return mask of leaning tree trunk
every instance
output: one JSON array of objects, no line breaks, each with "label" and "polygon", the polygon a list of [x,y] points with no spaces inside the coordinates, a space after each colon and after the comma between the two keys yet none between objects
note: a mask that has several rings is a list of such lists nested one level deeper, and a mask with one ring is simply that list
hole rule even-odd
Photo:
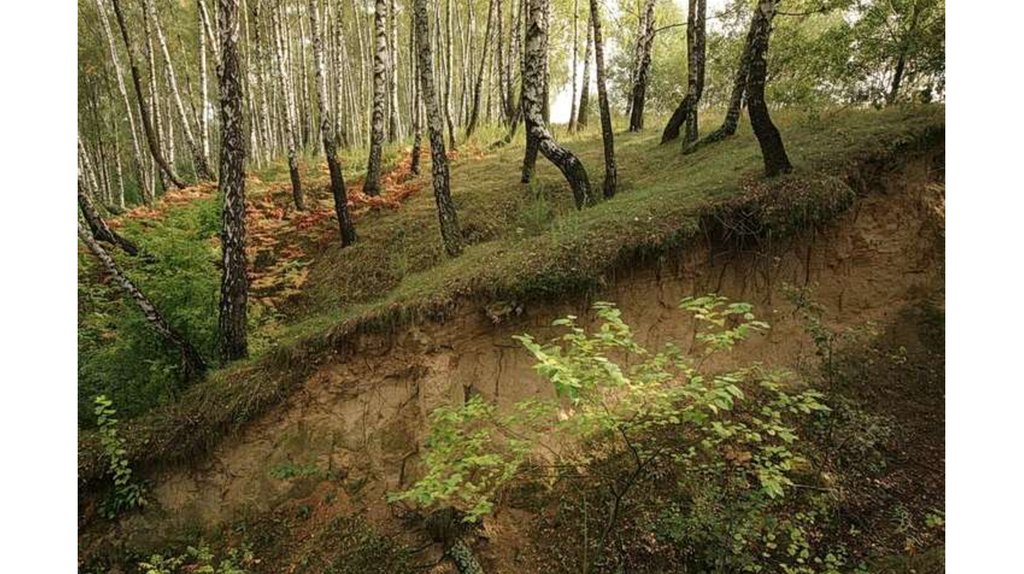
[{"label": "leaning tree trunk", "polygon": [[136,245],[109,227],[96,210],[86,190],[81,173],[78,178],[78,203],[83,216],[93,236],[98,240],[119,247],[127,254],[133,256],[138,255],[138,249]]},{"label": "leaning tree trunk", "polygon": [[366,177],[364,182],[363,191],[366,195],[375,196],[380,195],[380,182],[382,147],[385,136],[386,81],[387,35],[386,24],[387,4],[386,0],[375,0],[374,24],[375,28],[375,48],[373,77],[373,107],[371,123],[371,138]]},{"label": "leaning tree trunk", "polygon": [[483,86],[484,74],[488,56],[488,49],[491,43],[491,34],[494,17],[495,0],[490,0],[488,4],[488,13],[482,50],[479,55],[480,61],[478,72],[475,78],[472,101],[466,132],[466,138],[470,137],[475,130],[479,119],[481,94]]},{"label": "leaning tree trunk", "polygon": [[287,70],[282,27],[278,13],[274,10],[273,22],[275,37],[276,51],[275,51],[281,89],[281,97],[284,103],[285,113],[283,128],[288,157],[288,161],[293,200],[297,210],[305,210],[305,204],[298,164],[297,149],[300,144],[296,122],[297,122],[291,78]]},{"label": "leaning tree trunk", "polygon": [[767,54],[772,21],[778,4],[778,0],[761,0],[755,10],[753,28],[753,41],[747,89],[747,100],[748,112],[752,128],[758,140],[762,153],[766,176],[770,177],[792,171],[792,166],[786,153],[780,133],[772,121],[764,97],[767,69]]},{"label": "leaning tree trunk", "polygon": [[649,78],[653,42],[655,35],[655,0],[646,0],[637,42],[637,50],[633,85],[631,95],[629,132],[640,132],[644,126],[644,112],[647,86]]},{"label": "leaning tree trunk", "polygon": [[451,256],[458,256],[462,250],[462,242],[455,207],[450,194],[449,170],[444,141],[444,121],[435,91],[433,75],[433,67],[427,16],[426,0],[413,0],[417,60],[421,95],[426,106],[428,130],[431,152],[433,189],[437,206],[442,239],[446,252]]},{"label": "leaning tree trunk", "polygon": [[134,300],[142,312],[144,317],[151,328],[180,353],[183,374],[186,381],[192,381],[202,377],[207,368],[205,362],[197,351],[182,334],[169,325],[153,304],[117,266],[115,262],[88,230],[78,223],[78,236],[103,266],[107,272],[126,294]]},{"label": "leaning tree trunk", "polygon": [[219,0],[218,25],[221,64],[219,78],[221,140],[219,177],[219,186],[224,198],[221,233],[222,257],[222,275],[219,312],[220,348],[222,359],[228,361],[242,358],[248,355],[246,331],[248,282],[246,272],[245,235],[245,179],[246,139],[243,112],[243,97],[238,49],[239,27],[239,0]]},{"label": "leaning tree trunk", "polygon": [[587,35],[584,54],[580,97],[577,113],[578,115],[576,125],[578,130],[582,130],[586,128],[588,124],[589,108],[590,63],[593,46],[593,26],[588,23],[587,30]]},{"label": "leaning tree trunk", "polygon": [[590,0],[591,17],[594,37],[594,49],[599,103],[605,164],[605,178],[603,184],[603,194],[606,199],[614,196],[617,185],[617,170],[614,149],[614,136],[606,85],[603,43],[598,0]]},{"label": "leaning tree trunk", "polygon": [[113,0],[114,12],[119,25],[122,37],[126,47],[134,87],[138,101],[144,131],[150,151],[160,170],[176,187],[184,188],[185,184],[175,173],[161,153],[158,139],[151,121],[143,93],[138,65],[135,58],[123,13],[120,6],[120,0]]},{"label": "leaning tree trunk", "polygon": [[341,167],[337,157],[336,144],[328,99],[325,61],[319,27],[316,0],[309,0],[309,12],[311,36],[314,54],[318,112],[320,119],[320,129],[327,163],[330,175],[330,184],[335,206],[335,212],[339,223],[342,247],[352,244],[356,239],[356,233],[347,208],[347,197]]},{"label": "leaning tree trunk", "polygon": [[[550,0],[526,0],[526,32],[525,58],[523,72],[523,108],[527,131],[527,154],[532,145],[559,169],[565,177],[571,187],[577,210],[592,202],[591,188],[585,167],[573,153],[557,144],[545,125],[543,117],[542,100],[544,96],[544,86],[545,52],[547,45],[547,20],[544,16],[546,6]],[[528,173],[532,173],[534,166],[524,162],[524,179],[529,179]]]},{"label": "leaning tree trunk", "polygon": [[212,179],[207,159],[195,137],[179,91],[177,80],[168,48],[166,39],[153,0],[145,0],[144,5],[153,23],[161,50],[164,66],[180,122],[183,128],[186,142],[195,164],[197,174],[199,178],[208,180]]},{"label": "leaning tree trunk", "polygon": [[703,91],[705,59],[705,26],[706,0],[689,0],[687,21],[688,87],[686,95],[672,115],[663,132],[661,144],[678,138],[683,125],[687,123],[687,130],[683,144],[696,140],[697,130],[697,108]]},{"label": "leaning tree trunk", "polygon": [[683,153],[688,154],[703,146],[727,139],[735,134],[740,116],[750,68],[751,52],[754,36],[756,20],[756,15],[751,21],[735,75],[728,108],[722,125],[717,129],[698,141],[684,147]]},{"label": "leaning tree trunk", "polygon": [[107,40],[119,92],[122,98],[127,116],[137,171],[137,181],[142,199],[146,204],[152,199],[149,195],[149,185],[140,144],[138,138],[138,133],[134,117],[133,107],[130,101],[124,81],[119,58],[103,0],[96,0],[98,14],[104,34]]}]

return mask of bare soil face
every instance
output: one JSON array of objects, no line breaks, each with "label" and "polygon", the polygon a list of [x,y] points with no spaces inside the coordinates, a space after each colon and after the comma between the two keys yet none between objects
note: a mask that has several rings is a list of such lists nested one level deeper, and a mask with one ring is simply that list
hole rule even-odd
[{"label": "bare soil face", "polygon": [[[418,539],[385,503],[385,493],[406,487],[416,475],[419,447],[426,436],[428,414],[439,405],[462,400],[475,393],[504,406],[551,390],[532,370],[533,359],[511,336],[528,332],[541,340],[557,334],[550,322],[571,313],[588,323],[594,319],[588,307],[593,300],[614,301],[642,342],[652,349],[670,341],[684,346],[693,339],[694,323],[677,305],[686,296],[713,293],[755,304],[757,314],[771,324],[771,332],[740,345],[733,359],[793,368],[811,363],[815,349],[785,292],[786,286],[812,287],[814,299],[827,308],[826,321],[836,329],[873,324],[912,340],[928,335],[906,325],[906,311],[928,300],[942,304],[944,279],[944,224],[941,170],[925,159],[914,161],[859,200],[829,228],[743,252],[696,246],[610,279],[594,299],[534,305],[511,301],[482,306],[464,305],[448,322],[422,324],[389,336],[362,336],[352,353],[327,363],[280,406],[250,424],[189,467],[168,469],[152,477],[151,507],[144,513],[128,517],[104,534],[82,534],[80,551],[86,554],[114,539],[144,546],[178,538],[181,532],[210,529],[250,516],[296,509],[308,516],[310,531],[340,515],[358,515],[382,532],[398,534],[412,545]],[[532,518],[517,509],[499,512],[484,528],[489,541],[478,549],[490,572],[531,572],[536,565],[527,550]],[[941,395],[917,411],[896,409],[895,414],[919,417],[931,444],[917,464],[935,472],[929,493],[942,487],[944,409]],[[269,571],[292,571],[294,557],[280,556],[264,562]],[[296,530],[283,534],[294,539],[293,549],[310,533]],[[893,398],[864,390],[871,400],[889,401]]]}]

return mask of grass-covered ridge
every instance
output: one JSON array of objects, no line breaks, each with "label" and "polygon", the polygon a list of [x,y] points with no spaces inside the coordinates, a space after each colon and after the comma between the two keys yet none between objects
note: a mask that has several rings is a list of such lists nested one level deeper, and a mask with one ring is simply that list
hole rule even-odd
[{"label": "grass-covered ridge", "polygon": [[[468,245],[462,257],[448,260],[442,253],[428,174],[407,184],[423,188],[407,197],[399,208],[366,212],[356,220],[361,241],[345,251],[332,239],[338,231],[330,219],[313,222],[307,230],[314,243],[304,251],[303,277],[298,295],[275,309],[276,317],[259,326],[254,336],[261,343],[251,359],[218,371],[167,404],[125,425],[130,457],[137,463],[170,462],[213,444],[221,435],[275,404],[354,333],[395,328],[411,320],[441,316],[467,300],[533,300],[596,288],[608,272],[703,238],[702,223],[744,200],[760,205],[763,223],[781,234],[830,218],[848,205],[864,173],[882,170],[919,150],[929,150],[940,144],[944,131],[943,107],[919,107],[869,111],[778,114],[777,121],[796,169],[792,175],[764,183],[758,146],[745,124],[735,138],[684,157],[676,144],[658,145],[659,130],[615,134],[621,185],[617,197],[576,213],[566,184],[554,167],[540,159],[535,184],[519,184],[522,144],[485,153],[464,147],[452,170],[452,190]],[[600,135],[596,131],[563,140],[583,161],[595,186],[603,174]],[[259,174],[250,196],[287,205],[287,171],[278,169]],[[80,478],[89,482],[103,471],[91,433],[84,432],[80,444]],[[318,181],[307,180],[307,189],[322,194],[322,208],[329,209],[321,172]]]}]

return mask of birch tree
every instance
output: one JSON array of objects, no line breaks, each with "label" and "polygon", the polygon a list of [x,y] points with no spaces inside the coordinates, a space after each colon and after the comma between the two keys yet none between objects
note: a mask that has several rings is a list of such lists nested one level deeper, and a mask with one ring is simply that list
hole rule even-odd
[{"label": "birch tree", "polygon": [[[420,175],[421,167],[423,108],[417,61],[418,57],[416,39],[416,24],[415,7],[409,10],[410,16],[410,47],[411,53],[410,64],[412,95],[412,111],[411,118],[413,134],[413,141],[410,153],[410,172],[416,176]],[[431,65],[434,66],[434,50],[431,45]],[[431,80],[433,80],[433,70],[431,70]],[[432,41],[428,38],[428,44]]]},{"label": "birch tree", "polygon": [[478,71],[475,78],[472,101],[466,132],[467,139],[476,129],[478,123],[480,108],[481,92],[483,84],[485,68],[488,60],[488,49],[491,43],[491,37],[493,22],[495,15],[495,0],[489,0],[488,5],[488,13],[485,28],[484,40],[482,50],[479,56],[480,61]]},{"label": "birch tree", "polygon": [[220,60],[219,86],[221,135],[220,158],[220,188],[223,195],[222,222],[220,235],[222,250],[222,275],[219,311],[220,349],[222,360],[229,361],[244,358],[248,353],[246,328],[248,284],[246,273],[245,172],[246,146],[245,121],[243,115],[243,97],[238,46],[240,32],[239,0],[218,0],[218,28]]},{"label": "birch tree", "polygon": [[453,115],[454,111],[452,106],[454,85],[454,60],[453,23],[454,13],[453,4],[454,0],[447,0],[446,5],[445,30],[445,49],[444,100],[443,105],[446,125],[449,137],[448,143],[453,151],[457,149],[457,143]]},{"label": "birch tree", "polygon": [[384,127],[386,102],[387,46],[387,32],[386,28],[387,0],[375,0],[374,20],[375,40],[373,75],[373,108],[371,122],[370,148],[363,191],[367,196],[378,196],[380,192],[380,183],[382,152],[385,134]]},{"label": "birch tree", "polygon": [[687,46],[688,80],[687,93],[673,113],[663,132],[661,142],[665,143],[678,138],[682,127],[686,124],[686,133],[684,137],[684,146],[697,140],[697,109],[703,90],[705,70],[705,26],[706,0],[689,0],[687,22]]},{"label": "birch tree", "polygon": [[545,54],[547,46],[547,20],[544,16],[548,0],[525,0],[526,10],[525,54],[522,74],[523,90],[523,109],[527,132],[527,154],[523,168],[523,180],[528,183],[535,167],[537,151],[541,153],[561,171],[571,187],[577,210],[592,202],[591,188],[585,167],[573,153],[555,142],[544,122],[542,104],[544,89]]},{"label": "birch tree", "polygon": [[325,60],[318,22],[316,0],[308,0],[311,37],[314,54],[317,103],[320,122],[320,131],[329,172],[331,190],[340,230],[342,247],[350,245],[356,240],[356,233],[348,211],[346,191],[341,167],[337,157],[336,144],[328,98]]},{"label": "birch tree", "polygon": [[760,0],[755,8],[752,29],[753,42],[751,47],[750,66],[746,90],[748,111],[751,125],[760,145],[766,176],[771,177],[792,171],[792,166],[788,158],[780,133],[771,119],[764,95],[767,72],[767,54],[772,22],[777,10],[778,0]]},{"label": "birch tree", "polygon": [[578,31],[579,9],[579,0],[573,0],[572,49],[571,78],[571,95],[570,114],[568,128],[569,132],[576,132],[577,110],[577,75],[578,53]]},{"label": "birch tree", "polygon": [[200,17],[200,29],[198,34],[199,42],[200,84],[201,99],[200,112],[198,116],[199,121],[201,146],[204,157],[210,157],[210,134],[208,116],[210,107],[209,100],[208,62],[207,57],[208,48],[207,43],[208,36],[203,32],[207,27],[207,22],[205,6],[202,0],[198,0],[197,4]]},{"label": "birch tree", "polygon": [[87,187],[80,171],[78,179],[78,204],[81,212],[91,232],[92,236],[99,240],[122,249],[127,254],[133,256],[138,255],[138,249],[135,244],[115,231],[104,221],[95,208],[86,189]]},{"label": "birch tree", "polygon": [[630,99],[630,116],[629,131],[635,132],[643,130],[644,124],[644,112],[647,86],[650,72],[653,42],[655,37],[655,0],[645,0],[644,8],[641,18],[637,42],[637,51],[635,59],[635,71],[633,77],[633,84]]},{"label": "birch tree", "polygon": [[590,0],[590,8],[593,33],[595,64],[601,122],[603,148],[605,163],[605,176],[603,184],[603,194],[605,198],[610,198],[615,194],[617,183],[617,169],[614,148],[614,136],[606,85],[605,68],[601,22],[598,0]]},{"label": "birch tree", "polygon": [[590,81],[590,60],[592,59],[593,41],[593,28],[588,15],[587,35],[584,53],[582,77],[580,93],[580,101],[577,112],[577,119],[576,126],[578,130],[582,130],[586,128],[588,124],[589,111]]},{"label": "birch tree", "polygon": [[98,15],[107,43],[117,82],[118,90],[125,108],[125,114],[128,121],[137,173],[137,181],[143,201],[149,203],[152,199],[149,194],[150,186],[146,172],[138,136],[133,107],[128,95],[117,50],[105,7],[104,0],[96,0]]},{"label": "birch tree", "polygon": [[282,27],[280,21],[280,16],[275,10],[273,18],[276,50],[276,59],[278,68],[280,92],[284,104],[285,114],[282,124],[285,142],[287,149],[289,170],[293,200],[296,209],[301,211],[305,209],[304,195],[302,190],[301,179],[298,166],[297,149],[300,145],[294,101],[294,91],[291,84],[291,78],[287,71]]},{"label": "birch tree", "polygon": [[388,141],[392,143],[402,138],[402,129],[399,108],[398,65],[397,32],[397,21],[396,17],[397,9],[395,0],[388,0],[388,15],[390,31],[388,41],[388,93],[389,97],[388,112]]},{"label": "birch tree", "polygon": [[728,107],[721,126],[693,144],[684,147],[684,153],[691,153],[700,147],[726,139],[734,135],[738,126],[743,101],[746,91],[757,20],[755,14],[751,21],[733,79]]},{"label": "birch tree", "polygon": [[179,352],[183,376],[186,381],[192,381],[201,378],[207,370],[206,363],[197,351],[184,336],[170,325],[154,305],[120,269],[112,258],[93,236],[88,229],[79,222],[78,227],[78,237],[101,264],[106,272],[128,297],[134,301],[142,313],[148,325],[167,343]]},{"label": "birch tree", "polygon": [[130,69],[139,107],[143,128],[151,154],[163,174],[177,187],[184,188],[185,184],[177,175],[161,153],[159,141],[149,114],[144,98],[139,70],[123,13],[120,4],[120,0],[112,0],[114,11],[128,55]]},{"label": "birch tree", "polygon": [[431,149],[432,175],[432,184],[438,211],[439,224],[444,247],[449,256],[458,256],[462,250],[462,240],[455,207],[450,195],[449,171],[444,139],[444,123],[434,86],[433,66],[426,4],[427,0],[413,0],[415,38],[420,90],[427,112],[428,135]]},{"label": "birch tree", "polygon": [[207,160],[202,148],[195,138],[190,121],[186,112],[179,89],[177,79],[165,36],[153,0],[144,0],[143,3],[155,30],[160,47],[164,68],[180,123],[182,127],[186,143],[192,156],[198,178],[208,180],[213,179]]}]

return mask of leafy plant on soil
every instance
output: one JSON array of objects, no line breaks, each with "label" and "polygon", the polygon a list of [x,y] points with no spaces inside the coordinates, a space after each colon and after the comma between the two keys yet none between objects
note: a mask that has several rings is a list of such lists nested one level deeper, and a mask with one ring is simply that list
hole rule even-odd
[{"label": "leafy plant on soil", "polygon": [[123,513],[146,505],[145,487],[133,477],[133,472],[125,455],[124,440],[118,433],[118,422],[113,404],[107,397],[101,395],[94,398],[95,412],[102,448],[109,462],[108,471],[112,481],[112,489],[101,505],[100,512],[105,518],[112,519]]},{"label": "leafy plant on soil", "polygon": [[[538,359],[534,369],[553,386],[557,399],[518,402],[507,414],[476,396],[461,405],[438,408],[433,414],[424,459],[425,474],[410,489],[390,495],[392,501],[412,501],[426,508],[455,507],[470,521],[478,521],[493,511],[496,499],[511,482],[538,478],[548,484],[576,472],[594,479],[609,471],[608,459],[628,460],[602,479],[602,491],[611,493],[605,513],[605,525],[596,538],[601,551],[634,487],[666,469],[700,475],[704,484],[743,483],[747,503],[764,508],[785,497],[796,468],[808,466],[797,448],[797,420],[826,410],[817,391],[798,389],[790,374],[754,365],[725,370],[711,368],[709,358],[732,350],[738,343],[769,327],[753,315],[751,306],[713,295],[686,299],[680,304],[701,326],[696,335],[697,351],[688,355],[672,343],[655,353],[641,346],[613,303],[595,303],[594,310],[601,323],[595,331],[587,331],[573,315],[553,322],[567,332],[547,345],[539,343],[529,334],[515,337]],[[809,551],[792,554],[794,568],[810,557]]]},{"label": "leafy plant on soil", "polygon": [[234,548],[229,549],[224,557],[218,561],[213,551],[205,543],[197,546],[189,546],[184,553],[173,556],[153,555],[138,564],[141,571],[145,574],[177,574],[181,573],[208,574],[247,574],[251,571],[247,568],[257,562],[249,548],[244,546],[240,549]]}]

